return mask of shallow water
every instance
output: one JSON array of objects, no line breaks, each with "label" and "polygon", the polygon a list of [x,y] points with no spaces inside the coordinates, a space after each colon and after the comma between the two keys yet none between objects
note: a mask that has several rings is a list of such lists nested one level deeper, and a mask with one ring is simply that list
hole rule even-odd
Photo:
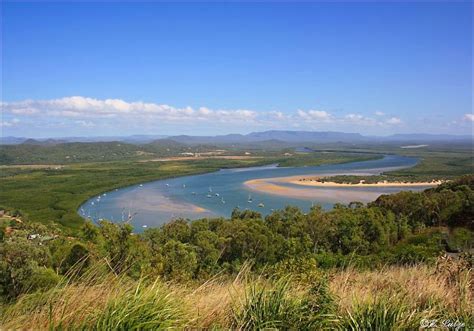
[{"label": "shallow water", "polygon": [[[384,171],[414,166],[418,161],[414,158],[390,155],[378,160],[312,167],[294,167],[280,168],[275,165],[271,166],[233,169],[225,169],[211,173],[155,181],[115,190],[89,200],[78,209],[81,216],[90,218],[95,221],[102,219],[107,219],[118,222],[126,220],[131,217],[135,230],[139,231],[145,227],[156,227],[174,218],[180,217],[194,219],[219,216],[228,217],[234,208],[249,209],[258,211],[265,215],[276,209],[280,209],[288,205],[297,206],[304,210],[308,210],[313,204],[318,204],[327,209],[332,207],[334,203],[339,201],[346,202],[349,196],[351,200],[370,201],[381,194],[390,193],[406,190],[421,190],[427,187],[400,187],[336,188],[304,187],[303,190],[314,190],[314,196],[302,196],[297,198],[251,191],[242,184],[246,181],[253,179],[293,176],[298,175],[361,174],[378,174]],[[289,183],[280,185],[296,188],[302,187]],[[264,207],[258,207],[260,203],[264,203]],[[252,203],[247,202],[251,195]]]}]

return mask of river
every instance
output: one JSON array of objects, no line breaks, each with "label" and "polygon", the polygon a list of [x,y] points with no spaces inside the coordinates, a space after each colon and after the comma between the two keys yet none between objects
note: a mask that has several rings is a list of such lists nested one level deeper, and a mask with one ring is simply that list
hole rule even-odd
[{"label": "river", "polygon": [[299,187],[293,184],[284,184],[293,189],[316,190],[314,195],[284,196],[252,191],[244,184],[247,180],[302,175],[369,174],[378,174],[385,171],[411,167],[417,164],[417,159],[394,155],[388,155],[381,159],[367,161],[308,167],[279,167],[275,165],[259,167],[231,169],[225,169],[215,172],[155,181],[127,187],[106,193],[92,198],[80,207],[79,214],[94,221],[105,219],[120,222],[131,218],[136,232],[148,227],[155,227],[179,217],[194,219],[206,217],[229,217],[234,208],[257,210],[265,215],[289,205],[297,206],[306,211],[314,204],[322,205],[326,209],[331,208],[335,202],[348,202],[344,197],[347,192],[351,192],[351,200],[370,201],[382,194],[398,192],[402,190],[421,190],[428,187],[377,187],[337,188]]}]

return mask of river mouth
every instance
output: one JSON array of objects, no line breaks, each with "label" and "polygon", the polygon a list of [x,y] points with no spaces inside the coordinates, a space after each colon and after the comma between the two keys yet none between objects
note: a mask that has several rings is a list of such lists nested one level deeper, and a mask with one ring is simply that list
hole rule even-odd
[{"label": "river mouth", "polygon": [[388,155],[381,159],[357,162],[310,167],[281,168],[276,165],[250,168],[226,169],[210,173],[149,182],[108,192],[90,199],[80,207],[79,214],[94,221],[106,219],[116,222],[131,220],[137,232],[149,227],[156,227],[177,218],[196,219],[208,217],[229,217],[234,208],[255,210],[265,215],[289,205],[297,206],[306,212],[313,205],[319,205],[328,210],[335,202],[347,203],[351,201],[367,202],[376,199],[379,195],[397,192],[404,190],[422,190],[431,186],[409,187],[346,187],[342,188],[296,187],[290,183],[281,183],[276,186],[257,189],[248,185],[248,181],[266,179],[265,184],[274,184],[271,179],[305,175],[320,176],[349,174],[368,175],[375,175],[385,171],[415,166],[418,159],[394,155]]}]

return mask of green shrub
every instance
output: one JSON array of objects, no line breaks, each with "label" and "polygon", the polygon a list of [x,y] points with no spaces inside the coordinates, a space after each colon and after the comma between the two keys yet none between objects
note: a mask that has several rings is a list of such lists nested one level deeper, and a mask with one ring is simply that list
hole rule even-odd
[{"label": "green shrub", "polygon": [[250,329],[266,329],[270,328],[281,329],[317,329],[328,326],[333,325],[337,320],[332,313],[335,309],[334,301],[329,292],[326,281],[317,282],[313,288],[308,292],[299,295],[294,292],[297,289],[290,287],[290,278],[286,277],[280,279],[271,285],[254,282],[249,286],[245,294],[243,302],[237,304],[233,311],[233,327],[249,330]]},{"label": "green shrub", "polygon": [[410,313],[405,305],[399,304],[394,305],[389,302],[391,301],[384,298],[371,303],[366,303],[360,304],[351,312],[344,313],[344,318],[341,322],[340,329],[345,330],[397,330],[418,329],[421,317],[415,317],[413,313]]},{"label": "green shrub", "polygon": [[136,287],[132,287],[108,303],[104,310],[99,312],[90,319],[85,321],[79,329],[90,330],[88,329],[101,330],[153,330],[183,327],[186,319],[183,311],[180,307],[182,304],[178,296],[174,295],[164,287],[165,286],[157,281],[150,286],[146,286],[142,281],[138,281]]},{"label": "green shrub", "polygon": [[52,269],[43,267],[39,267],[34,269],[31,276],[28,280],[25,287],[26,287],[28,292],[35,292],[39,291],[41,292],[45,291],[54,287],[61,281],[61,277],[55,273]]}]

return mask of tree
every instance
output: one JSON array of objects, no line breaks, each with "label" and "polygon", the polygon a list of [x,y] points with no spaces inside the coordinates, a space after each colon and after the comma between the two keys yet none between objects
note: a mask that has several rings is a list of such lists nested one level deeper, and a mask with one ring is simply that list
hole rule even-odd
[{"label": "tree", "polygon": [[10,299],[15,298],[20,294],[28,292],[33,278],[39,272],[37,268],[49,268],[51,265],[51,257],[49,251],[46,246],[42,245],[35,241],[27,240],[27,231],[14,231],[16,232],[12,235],[0,245],[0,291],[2,296]]},{"label": "tree", "polygon": [[172,239],[163,246],[162,252],[164,267],[164,274],[169,278],[180,280],[186,280],[193,277],[197,267],[197,259],[195,251],[193,250],[191,246]]},{"label": "tree", "polygon": [[117,224],[107,221],[101,221],[99,224],[100,233],[104,239],[104,249],[107,255],[110,266],[115,273],[120,273],[128,267],[130,263],[129,254],[131,243],[132,226],[128,224]]}]

